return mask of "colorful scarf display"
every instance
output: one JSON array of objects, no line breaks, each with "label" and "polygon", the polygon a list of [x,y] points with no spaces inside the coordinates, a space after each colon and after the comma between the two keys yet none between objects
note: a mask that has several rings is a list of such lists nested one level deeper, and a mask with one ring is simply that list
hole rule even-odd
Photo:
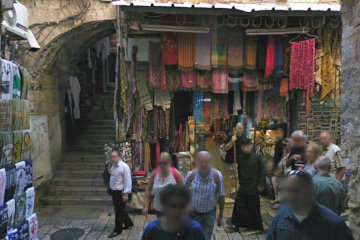
[{"label": "colorful scarf display", "polygon": [[209,33],[197,33],[195,36],[195,66],[197,69],[204,70],[210,70],[211,68],[211,34]]},{"label": "colorful scarf display", "polygon": [[227,30],[224,26],[218,27],[220,26],[213,25],[211,29],[211,63],[213,68],[224,67],[226,67],[227,63],[227,33],[226,29]]},{"label": "colorful scarf display", "polygon": [[166,32],[162,34],[162,39],[161,43],[162,49],[162,61],[163,65],[174,65],[178,64],[178,37],[177,33],[167,32]]},{"label": "colorful scarf display", "polygon": [[243,91],[255,91],[259,89],[259,74],[257,70],[246,70],[244,73],[244,80]]},{"label": "colorful scarf display", "polygon": [[242,83],[243,81],[243,70],[238,70],[230,69],[228,72],[228,76],[229,82],[236,83]]},{"label": "colorful scarf display", "polygon": [[196,90],[193,94],[193,113],[194,119],[196,122],[196,124],[200,124],[203,120],[203,92],[197,91]]},{"label": "colorful scarf display", "polygon": [[224,69],[215,69],[214,68],[212,77],[213,83],[213,93],[222,94],[228,93],[228,75],[226,70]]},{"label": "colorful scarf display", "polygon": [[283,59],[283,41],[281,36],[275,36],[274,49],[274,77],[278,79],[279,79],[282,77]]},{"label": "colorful scarf display", "polygon": [[228,49],[227,54],[228,67],[232,68],[233,69],[241,69],[244,65],[244,41],[245,43],[244,29],[240,27],[231,28],[228,34]]},{"label": "colorful scarf display", "polygon": [[256,69],[257,49],[257,43],[258,37],[256,36],[246,36],[245,55],[246,53],[246,63],[245,67],[248,69]]},{"label": "colorful scarf display", "polygon": [[266,62],[265,73],[265,77],[267,78],[273,75],[274,69],[274,61],[275,49],[274,40],[274,36],[269,36],[268,39],[267,49]]},{"label": "colorful scarf display", "polygon": [[206,118],[211,118],[211,104],[212,106],[211,98],[211,94],[206,92],[203,95],[204,100],[203,103],[203,117]]},{"label": "colorful scarf display", "polygon": [[150,40],[149,45],[149,80],[150,86],[154,87],[155,88],[161,88],[162,78],[165,77],[164,66],[162,63],[161,44],[160,42],[151,42]]},{"label": "colorful scarf display", "polygon": [[325,28],[325,31],[323,35],[323,52],[324,56],[322,60],[321,69],[321,85],[322,89],[321,90],[321,97],[320,95],[321,100],[324,100],[327,95],[334,89],[335,85],[335,78],[334,61],[331,50],[332,30],[330,26],[329,26]]},{"label": "colorful scarf display", "polygon": [[181,88],[186,89],[194,89],[196,86],[196,75],[194,71],[182,71],[181,74]]},{"label": "colorful scarf display", "polygon": [[235,82],[234,84],[233,82],[233,90],[234,94],[233,99],[233,109],[234,115],[237,115],[238,111],[242,110],[241,103],[241,99],[240,92],[239,83]]},{"label": "colorful scarf display", "polygon": [[294,42],[291,45],[290,73],[289,85],[290,89],[306,89],[314,86],[315,80],[315,39],[311,39],[307,40]]},{"label": "colorful scarf display", "polygon": [[212,72],[210,71],[204,71],[198,70],[200,71],[196,71],[196,77],[197,87],[201,89],[206,90],[212,89]]},{"label": "colorful scarf display", "polygon": [[195,63],[195,35],[191,33],[179,33],[178,36],[178,58],[179,56],[178,65],[179,69],[185,71],[193,70]]},{"label": "colorful scarf display", "polygon": [[256,62],[257,69],[261,70],[265,70],[266,66],[267,52],[268,40],[268,36],[266,36],[262,35],[258,37],[257,49],[257,53]]}]

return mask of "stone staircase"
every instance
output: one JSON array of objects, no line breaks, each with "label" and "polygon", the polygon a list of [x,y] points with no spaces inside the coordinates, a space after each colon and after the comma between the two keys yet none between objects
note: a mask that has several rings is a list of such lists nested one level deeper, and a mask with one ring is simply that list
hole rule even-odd
[{"label": "stone staircase", "polygon": [[112,205],[111,198],[107,193],[107,189],[102,180],[102,173],[104,169],[104,159],[103,148],[104,144],[113,143],[115,140],[115,128],[113,120],[103,120],[92,120],[90,124],[85,128],[82,134],[74,140],[74,144],[69,146],[69,150],[64,156],[64,160],[60,163],[55,172],[54,177],[49,184],[48,194],[40,199],[41,203],[47,205]]}]

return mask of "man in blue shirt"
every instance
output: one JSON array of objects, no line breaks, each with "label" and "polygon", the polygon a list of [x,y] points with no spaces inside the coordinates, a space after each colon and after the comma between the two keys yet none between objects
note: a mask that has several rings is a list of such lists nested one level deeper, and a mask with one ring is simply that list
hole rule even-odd
[{"label": "man in blue shirt", "polygon": [[160,192],[160,201],[163,211],[160,218],[148,224],[144,230],[142,240],[205,240],[204,234],[201,225],[197,222],[192,220],[187,217],[187,210],[189,207],[191,196],[190,190],[187,187],[179,185],[168,185]]},{"label": "man in blue shirt", "polygon": [[311,175],[303,170],[295,170],[290,173],[285,182],[283,187],[284,199],[287,204],[277,213],[267,233],[266,240],[340,240],[352,240],[354,239],[350,230],[347,226],[343,219],[338,216],[329,209],[317,203],[315,199],[315,193]]}]

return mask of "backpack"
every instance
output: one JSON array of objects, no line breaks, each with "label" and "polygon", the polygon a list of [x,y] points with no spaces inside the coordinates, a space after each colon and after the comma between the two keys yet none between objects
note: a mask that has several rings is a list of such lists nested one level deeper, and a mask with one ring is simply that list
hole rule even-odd
[{"label": "backpack", "polygon": [[[219,177],[216,169],[213,169],[213,176],[215,184],[218,185],[219,183]],[[198,170],[196,168],[195,171],[194,169],[189,177],[190,184],[193,181],[196,175]]]},{"label": "backpack", "polygon": [[[178,177],[176,168],[173,167],[171,168],[172,174],[177,184],[178,182]],[[159,168],[156,168],[153,173],[151,177],[152,179],[153,180],[154,180],[156,176],[159,172]]]}]

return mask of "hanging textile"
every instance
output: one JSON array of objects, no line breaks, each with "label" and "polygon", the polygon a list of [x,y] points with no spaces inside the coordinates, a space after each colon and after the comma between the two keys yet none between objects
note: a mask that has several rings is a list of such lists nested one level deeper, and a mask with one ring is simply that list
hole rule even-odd
[{"label": "hanging textile", "polygon": [[181,71],[181,88],[184,89],[194,89],[196,86],[196,75],[194,71]]},{"label": "hanging textile", "polygon": [[203,92],[198,91],[194,91],[193,96],[193,113],[195,122],[199,125],[203,120]]},{"label": "hanging textile", "polygon": [[15,194],[13,195],[18,196],[24,193],[27,186],[26,173],[26,163],[23,161],[15,164],[16,168],[16,179]]},{"label": "hanging textile", "polygon": [[195,36],[195,66],[197,69],[204,70],[211,70],[211,34],[209,33],[197,33]]},{"label": "hanging textile", "polygon": [[1,146],[0,153],[0,168],[6,167],[11,165],[12,164],[13,146],[13,133],[11,132],[0,132],[0,148]]},{"label": "hanging textile", "polygon": [[12,229],[14,230],[9,231],[7,236],[8,240],[19,240],[18,230],[16,229]]},{"label": "hanging textile", "polygon": [[33,184],[32,183],[33,176],[32,172],[33,174],[32,164],[32,160],[30,159],[31,160],[27,160],[25,161],[26,169],[26,188],[28,188],[32,187]]},{"label": "hanging textile", "polygon": [[281,81],[280,91],[280,95],[278,96],[288,96],[288,78],[282,78]]},{"label": "hanging textile", "polygon": [[193,70],[195,63],[195,35],[191,33],[179,33],[178,36],[178,58],[179,56],[178,65],[179,69],[185,71]]},{"label": "hanging textile", "polygon": [[267,78],[273,75],[274,69],[274,59],[275,49],[274,40],[274,36],[269,36],[268,38],[267,49],[266,62],[265,73],[265,77]]},{"label": "hanging textile", "polygon": [[13,66],[13,99],[21,99],[21,84],[22,86],[21,76],[19,68],[19,66],[13,63],[12,62]]},{"label": "hanging textile", "polygon": [[233,111],[234,115],[237,115],[238,113],[238,111],[242,110],[241,103],[241,99],[239,85],[238,83],[233,83],[233,90],[234,94],[233,99]]},{"label": "hanging textile", "polygon": [[136,111],[135,107],[136,79],[136,72],[137,72],[136,68],[137,60],[136,62],[137,52],[137,47],[134,46],[131,50],[132,51],[130,61],[130,68],[128,80],[129,80],[128,84],[127,95],[127,107],[128,111],[127,118],[127,123],[125,131],[128,132],[131,124],[132,122],[133,115],[137,113],[134,112]]},{"label": "hanging textile", "polygon": [[29,240],[29,222],[24,220],[21,224],[19,224],[17,228],[19,236],[19,240]]},{"label": "hanging textile", "polygon": [[244,65],[244,41],[245,43],[244,29],[240,27],[236,27],[229,29],[228,34],[228,50],[227,55],[228,67],[232,68],[233,69],[241,69]]},{"label": "hanging textile", "polygon": [[333,36],[332,49],[332,55],[334,64],[335,80],[335,86],[333,91],[332,92],[331,96],[334,100],[335,106],[339,107],[340,101],[340,92],[341,84],[340,80],[341,74],[341,48],[340,41],[341,33],[338,32],[340,31],[336,31],[336,33],[334,37]]},{"label": "hanging textile", "polygon": [[9,200],[14,198],[14,196],[16,185],[16,167],[13,165],[12,165],[6,168],[6,182],[5,193],[5,197],[4,202],[9,201]]},{"label": "hanging textile", "polygon": [[145,106],[146,111],[149,111],[153,109],[152,99],[151,98],[148,87],[146,81],[147,80],[142,79],[138,79],[137,83],[137,87],[139,94],[141,104]]},{"label": "hanging textile", "polygon": [[280,79],[282,77],[283,59],[283,46],[282,41],[283,43],[282,37],[277,35],[274,39],[274,76],[276,79]]},{"label": "hanging textile", "polygon": [[13,100],[11,101],[12,123],[12,130],[18,130],[29,129],[29,118],[30,102],[26,100]]},{"label": "hanging textile", "polygon": [[258,37],[256,36],[246,36],[245,54],[246,63],[245,67],[248,69],[256,69],[257,49],[257,43]]},{"label": "hanging textile", "polygon": [[171,99],[168,91],[167,90],[155,89],[154,90],[154,106],[158,106],[163,108],[164,109],[170,109],[171,105]]},{"label": "hanging textile", "polygon": [[12,101],[10,100],[0,100],[0,113],[1,111],[0,118],[0,131],[11,131],[12,129]]},{"label": "hanging textile", "polygon": [[21,76],[22,81],[21,94],[21,99],[27,99],[28,97],[28,93],[30,89],[31,77],[28,71],[24,67],[20,66],[19,65]]},{"label": "hanging textile", "polygon": [[156,142],[156,166],[158,166],[158,164],[160,157],[161,152],[160,147],[160,143],[158,139]]},{"label": "hanging textile", "polygon": [[211,28],[211,63],[213,68],[217,68],[226,67],[227,63],[227,28],[223,26],[219,26],[213,25]]},{"label": "hanging textile", "polygon": [[178,64],[178,37],[177,33],[169,32],[164,32],[166,33],[162,33],[162,40],[161,44],[162,48],[162,61],[163,65],[174,65]]},{"label": "hanging textile", "polygon": [[26,215],[26,193],[24,193],[15,197],[15,225],[17,226],[21,224],[25,219]]},{"label": "hanging textile", "polygon": [[171,92],[175,92],[181,90],[181,86],[180,73],[177,66],[166,66],[165,74],[166,76],[167,90],[169,90]]},{"label": "hanging textile", "polygon": [[213,106],[214,110],[213,115],[214,113],[214,119],[223,119],[228,117],[228,96],[225,94],[216,94],[214,95],[213,96]]},{"label": "hanging textile", "polygon": [[0,206],[2,206],[4,204],[5,198],[6,180],[6,172],[5,168],[1,168],[0,171]]},{"label": "hanging textile", "polygon": [[229,69],[228,72],[228,81],[234,83],[242,83],[243,81],[243,70],[239,70]]},{"label": "hanging textile", "polygon": [[[120,75],[120,87],[119,85],[120,91],[120,98],[118,111],[120,112],[119,117],[120,121],[124,121],[121,119],[126,119],[127,113],[128,113],[127,104],[127,98],[128,78],[127,69],[126,65],[125,58],[123,51],[121,51],[120,54],[120,67],[119,71]],[[126,134],[124,131],[122,134]]]},{"label": "hanging textile", "polygon": [[204,100],[203,103],[203,117],[206,118],[211,118],[211,104],[212,106],[211,98],[211,94],[206,92],[203,95]]},{"label": "hanging textile", "polygon": [[0,96],[2,100],[11,100],[13,97],[13,80],[14,74],[13,67],[13,63],[9,61],[2,59],[1,58],[2,72],[1,86],[0,88],[1,94]]},{"label": "hanging textile", "polygon": [[210,71],[205,71],[200,70],[196,71],[196,77],[197,87],[203,90],[208,90],[212,89],[212,72]]},{"label": "hanging textile", "polygon": [[8,210],[8,219],[7,230],[9,231],[16,226],[14,225],[15,221],[15,201],[16,200],[12,199],[6,202],[6,203]]},{"label": "hanging textile", "polygon": [[0,205],[0,239],[6,239],[7,233],[8,214],[8,209],[6,204],[2,204],[4,205]]},{"label": "hanging textile", "polygon": [[257,70],[248,70],[244,71],[244,80],[243,91],[255,91],[259,89],[259,74]]},{"label": "hanging textile", "polygon": [[32,187],[26,190],[26,218],[30,217],[33,214],[35,201],[35,194],[34,187]]},{"label": "hanging textile", "polygon": [[162,63],[161,47],[161,43],[159,42],[151,42],[150,40],[149,45],[149,78],[150,86],[156,88],[161,88],[162,78],[165,77],[164,66]]},{"label": "hanging textile", "polygon": [[12,162],[15,164],[19,162],[20,162],[21,158],[22,140],[22,131],[14,131],[13,134],[13,151]]},{"label": "hanging textile", "polygon": [[291,89],[306,89],[314,86],[315,78],[315,39],[311,39],[307,40],[295,42],[292,42],[291,47],[290,72],[289,87]]},{"label": "hanging textile", "polygon": [[35,213],[28,217],[27,221],[29,224],[29,240],[37,240],[38,231],[39,227],[37,217],[37,216]]},{"label": "hanging textile", "polygon": [[221,94],[224,93],[228,93],[228,77],[227,70],[225,69],[215,69],[211,72],[213,73],[212,77],[213,83],[213,93],[217,93]]},{"label": "hanging textile", "polygon": [[257,51],[256,61],[256,65],[257,69],[261,70],[265,70],[266,67],[267,53],[268,40],[268,36],[260,35],[262,36],[258,36]]},{"label": "hanging textile", "polygon": [[291,52],[289,40],[288,38],[284,37],[283,40],[283,50],[284,48],[283,55],[283,74],[285,77],[289,77],[290,65],[290,58]]},{"label": "hanging textile", "polygon": [[151,158],[150,145],[148,141],[145,141],[144,144],[144,170],[145,172],[149,172],[151,168]]},{"label": "hanging textile", "polygon": [[132,153],[132,159],[131,163],[132,167],[132,170],[142,170],[143,162],[142,155],[143,157],[143,149],[142,142],[140,141],[132,141],[132,149],[131,147]]},{"label": "hanging textile", "polygon": [[21,132],[22,138],[21,149],[21,153],[20,160],[22,161],[29,160],[31,159],[32,141],[31,134],[31,130],[27,129],[29,130],[22,130]]},{"label": "hanging textile", "polygon": [[263,105],[264,91],[262,90],[260,90],[256,93],[258,98],[257,99],[256,106],[257,104],[256,119],[258,123],[261,122],[263,115]]}]

